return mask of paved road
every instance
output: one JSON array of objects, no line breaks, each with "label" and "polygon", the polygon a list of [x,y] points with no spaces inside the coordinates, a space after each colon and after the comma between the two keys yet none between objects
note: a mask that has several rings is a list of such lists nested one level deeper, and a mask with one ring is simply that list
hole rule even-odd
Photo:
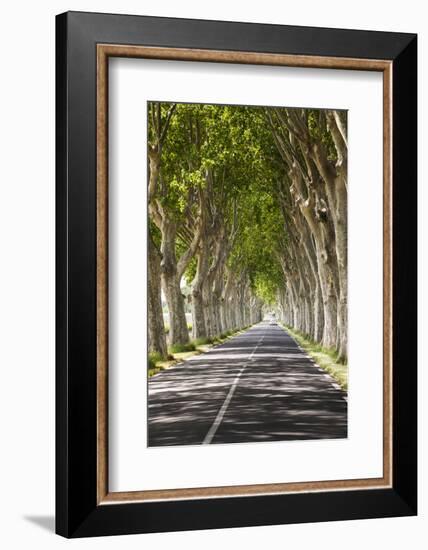
[{"label": "paved road", "polygon": [[275,324],[262,322],[204,354],[194,357],[182,364],[152,377],[149,383],[149,446],[182,445],[335,438],[347,438],[347,408],[346,395],[330,376],[316,366],[284,329]]}]

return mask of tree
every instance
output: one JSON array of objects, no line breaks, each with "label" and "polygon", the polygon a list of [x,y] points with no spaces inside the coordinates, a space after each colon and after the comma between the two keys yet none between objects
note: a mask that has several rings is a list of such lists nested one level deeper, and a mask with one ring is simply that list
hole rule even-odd
[{"label": "tree", "polygon": [[[162,286],[168,304],[170,333],[169,338],[171,344],[186,344],[189,340],[183,298],[180,285],[184,273],[198,246],[200,237],[200,224],[198,215],[197,174],[190,163],[191,149],[195,135],[189,110],[183,106],[155,103],[149,103],[149,211],[151,218],[161,232],[161,270]],[[193,236],[188,246],[177,259],[176,244],[179,231],[193,232]],[[185,166],[187,160],[189,165]]]},{"label": "tree", "polygon": [[153,238],[154,228],[149,225],[148,238],[148,275],[149,279],[148,284],[148,326],[149,352],[159,354],[164,360],[167,356],[167,348],[161,298],[161,256]]},{"label": "tree", "polygon": [[[263,310],[275,308],[283,320],[327,347],[335,347],[341,360],[347,357],[347,161],[346,112],[328,110],[151,103],[149,109],[149,217],[157,232],[159,247],[151,246],[149,253],[154,265],[150,273],[151,289],[153,315],[160,302],[159,276],[169,309],[171,343],[187,343],[189,338],[181,289],[184,274],[191,287],[193,338],[210,338],[261,320]],[[149,321],[153,341],[161,326]]]}]

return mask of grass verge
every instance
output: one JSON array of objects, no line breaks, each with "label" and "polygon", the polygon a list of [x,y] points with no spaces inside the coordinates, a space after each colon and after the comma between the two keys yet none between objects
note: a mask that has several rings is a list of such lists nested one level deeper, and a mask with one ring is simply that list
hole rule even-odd
[{"label": "grass verge", "polygon": [[169,346],[168,350],[170,354],[180,353],[192,351],[195,351],[196,349],[195,343],[192,341],[185,344],[175,344],[171,346]]},{"label": "grass verge", "polygon": [[347,391],[348,387],[348,367],[346,363],[336,362],[337,352],[333,349],[324,348],[318,343],[316,343],[307,338],[304,334],[289,326],[283,325],[284,327],[303,349],[307,352],[309,356],[313,358],[319,366],[327,372],[336,380],[343,390]]}]

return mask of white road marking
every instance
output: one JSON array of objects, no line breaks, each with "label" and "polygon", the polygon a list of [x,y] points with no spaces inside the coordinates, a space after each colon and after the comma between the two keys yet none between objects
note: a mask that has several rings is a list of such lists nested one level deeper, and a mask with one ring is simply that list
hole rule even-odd
[{"label": "white road marking", "polygon": [[264,333],[257,343],[251,354],[245,364],[241,368],[234,380],[225,399],[225,400],[208,432],[203,440],[202,444],[210,444],[212,441],[223,419],[232,398],[238,384],[240,378],[245,369],[249,363],[253,358],[256,351],[264,339],[265,333]]}]

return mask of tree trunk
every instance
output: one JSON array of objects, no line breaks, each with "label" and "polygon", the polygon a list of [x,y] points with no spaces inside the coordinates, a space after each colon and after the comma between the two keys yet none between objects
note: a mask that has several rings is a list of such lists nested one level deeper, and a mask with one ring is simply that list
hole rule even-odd
[{"label": "tree trunk", "polygon": [[171,274],[163,273],[162,278],[163,288],[168,306],[169,314],[169,341],[170,345],[181,344],[185,344],[189,342],[189,337],[184,305],[184,298],[181,292],[180,285],[175,274]]},{"label": "tree trunk", "polygon": [[204,283],[202,288],[203,306],[203,310],[206,328],[206,332],[207,336],[211,338],[215,336],[214,333],[213,315],[212,310],[212,290],[209,277],[208,276]]},{"label": "tree trunk", "polygon": [[148,263],[149,261],[148,272],[148,326],[149,352],[154,353],[158,353],[164,360],[167,356],[167,348],[161,298],[161,280],[160,255],[155,246],[149,233],[148,245],[149,253]]},{"label": "tree trunk", "polygon": [[193,319],[192,332],[193,338],[207,338],[207,330],[204,312],[203,293],[203,285],[206,279],[209,267],[209,241],[203,236],[197,255],[197,270],[192,285],[192,321]]},{"label": "tree trunk", "polygon": [[162,259],[161,265],[162,277],[162,284],[168,306],[169,318],[169,341],[170,345],[181,344],[185,344],[189,342],[189,337],[185,312],[184,301],[180,286],[180,278],[177,272],[177,265],[175,253],[175,239],[176,233],[174,223],[163,223],[162,228],[162,243],[161,247]]}]

